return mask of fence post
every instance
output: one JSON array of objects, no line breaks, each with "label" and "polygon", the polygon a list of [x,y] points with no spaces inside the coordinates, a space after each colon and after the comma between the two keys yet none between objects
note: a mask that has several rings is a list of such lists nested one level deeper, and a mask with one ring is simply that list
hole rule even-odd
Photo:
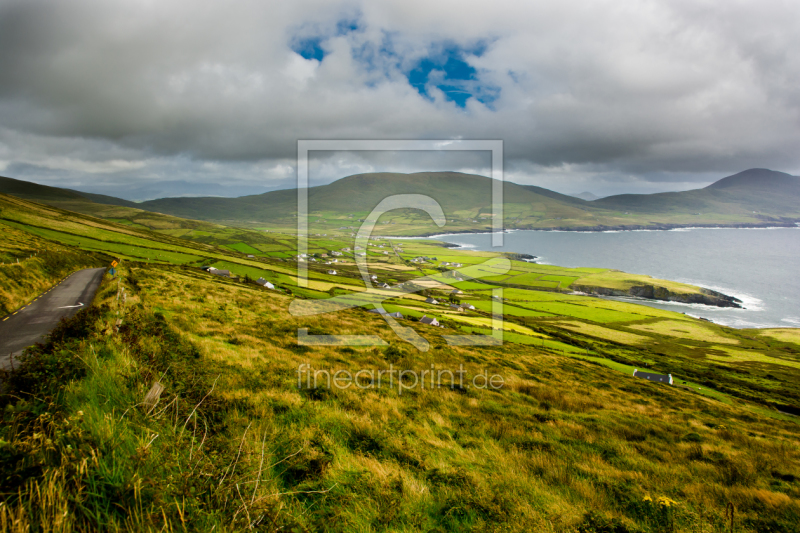
[{"label": "fence post", "polygon": [[734,529],[734,519],[735,507],[733,503],[729,502],[726,508],[726,519],[729,515],[730,519],[730,533],[733,533]]}]

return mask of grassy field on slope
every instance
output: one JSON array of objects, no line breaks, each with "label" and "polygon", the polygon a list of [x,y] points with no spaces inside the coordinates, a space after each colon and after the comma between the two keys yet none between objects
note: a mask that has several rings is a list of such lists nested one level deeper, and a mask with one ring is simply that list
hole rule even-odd
[{"label": "grassy field on slope", "polygon": [[[799,353],[793,344],[780,344],[762,336],[751,336],[675,313],[644,306],[572,295],[555,288],[544,291],[536,283],[542,276],[583,279],[601,275],[617,283],[640,283],[639,277],[600,269],[584,268],[574,269],[510,261],[513,274],[491,283],[456,282],[456,272],[469,271],[484,277],[496,278],[500,270],[483,264],[500,259],[497,253],[451,250],[431,241],[375,241],[370,248],[370,271],[392,286],[409,282],[416,285],[417,294],[381,289],[367,293],[353,258],[353,251],[343,251],[335,265],[336,275],[327,274],[323,254],[352,247],[352,241],[327,237],[312,237],[309,245],[319,262],[308,261],[310,278],[305,288],[298,285],[295,262],[266,257],[249,258],[245,253],[208,243],[200,243],[28,202],[6,196],[0,198],[3,225],[10,236],[24,231],[42,247],[59,250],[59,257],[85,261],[99,253],[152,264],[210,265],[229,270],[244,282],[262,277],[274,283],[279,291],[305,298],[329,298],[335,294],[343,303],[370,308],[381,299],[394,309],[416,319],[426,315],[461,329],[491,326],[491,288],[504,288],[506,331],[530,336],[523,343],[535,344],[545,337],[545,346],[567,353],[582,352],[612,363],[648,367],[695,385],[696,391],[723,391],[746,401],[783,410],[800,404],[800,382],[792,365]],[[760,356],[745,359],[739,354],[731,354],[716,340],[721,336]],[[476,306],[474,311],[455,311],[448,305],[450,297]],[[19,291],[19,302],[33,296],[38,286],[34,283]],[[434,262],[414,263],[410,260],[419,255],[442,255]],[[287,248],[292,245],[291,236],[273,235],[274,240]],[[32,255],[32,247],[27,245],[9,253],[23,257]],[[436,266],[444,258],[464,264],[462,268]],[[9,287],[16,286],[11,269],[3,283]],[[420,300],[430,296],[442,302],[437,305],[424,304]],[[630,338],[645,339],[632,345],[619,340]],[[673,287],[670,282],[645,278],[649,283],[661,283]],[[379,250],[392,250],[392,255],[373,255]],[[462,294],[452,295],[455,286],[462,289]],[[509,289],[506,279],[518,280]],[[207,238],[213,242],[216,235],[210,232]],[[68,263],[74,269],[83,262]],[[681,286],[696,292],[697,287]],[[432,278],[421,282],[422,275]]]},{"label": "grassy field on slope", "polygon": [[[185,267],[123,263],[122,284],[105,281],[95,306],[58,330],[51,344],[32,351],[3,398],[2,452],[3,494],[0,522],[4,530],[173,530],[420,531],[685,532],[727,529],[726,507],[734,504],[736,532],[793,531],[800,514],[800,453],[797,423],[773,419],[678,388],[649,383],[594,364],[518,343],[496,348],[450,347],[443,342],[438,331],[411,323],[435,348],[424,354],[399,345],[381,319],[359,309],[302,320],[288,315],[286,296],[222,279],[212,279]],[[394,368],[466,368],[466,386],[427,388],[360,382],[345,389],[298,386],[298,365],[333,371]],[[305,347],[295,344],[298,326],[316,333],[374,334],[386,340],[390,348]],[[503,377],[504,387],[494,390],[475,387],[472,378],[486,371]],[[114,297],[121,286],[128,295],[124,306]]]},{"label": "grassy field on slope", "polygon": [[[298,288],[292,262],[248,257],[244,253],[1,197],[5,235],[3,258],[29,257],[31,248],[63,250],[75,269],[94,259],[93,250],[128,250],[115,280],[105,279],[93,307],[57,329],[48,345],[31,349],[18,373],[4,377],[0,434],[0,529],[10,531],[294,530],[299,531],[537,531],[598,533],[724,530],[727,505],[734,504],[736,532],[792,532],[800,518],[800,452],[796,419],[775,409],[799,404],[800,343],[793,330],[733,330],[653,308],[529,288],[504,288],[506,344],[496,347],[456,347],[445,343],[442,334],[489,333],[492,284],[475,283],[453,298],[477,303],[477,311],[459,312],[449,307],[451,273],[380,256],[373,260],[380,278],[414,281],[425,270],[439,279],[418,296],[389,291],[388,309],[411,317],[401,322],[429,341],[432,349],[421,353],[400,340],[379,316],[358,308],[312,317],[294,317],[288,311],[292,299],[342,297],[371,306],[377,293],[363,295],[350,254],[336,277],[313,265],[309,289]],[[374,386],[363,380],[343,390],[309,386],[297,377],[300,364],[329,372],[398,369],[466,369],[467,387],[413,388],[409,380]],[[376,335],[387,347],[313,347],[297,345],[298,327],[315,334]],[[495,254],[473,254],[406,242],[401,257],[438,251],[465,265],[483,263]],[[598,269],[570,270],[511,262],[515,275],[591,277]],[[630,376],[632,367],[674,374],[677,386],[661,386]],[[205,261],[241,271],[239,281],[206,274],[196,268]],[[475,387],[471,379],[484,372],[503,376],[504,387],[494,390]],[[261,274],[283,280],[280,292],[267,290],[246,281]],[[413,319],[425,314],[439,317],[445,328],[430,328]],[[318,240],[319,251],[348,247],[347,241]],[[426,294],[442,299],[439,305],[419,301]]]}]

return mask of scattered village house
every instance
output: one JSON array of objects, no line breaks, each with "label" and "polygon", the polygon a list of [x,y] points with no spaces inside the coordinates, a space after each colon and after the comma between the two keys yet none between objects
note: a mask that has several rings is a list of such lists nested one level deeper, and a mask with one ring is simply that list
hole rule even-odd
[{"label": "scattered village house", "polygon": [[637,370],[639,369],[634,369],[633,376],[655,382],[673,384],[673,378],[671,374],[665,375],[643,372]]},{"label": "scattered village house", "polygon": [[337,271],[332,269],[328,269],[330,270],[327,270],[327,274],[332,275],[336,275],[337,273]]},{"label": "scattered village house", "polygon": [[256,282],[258,284],[268,289],[273,289],[275,288],[273,284],[263,278],[259,278]]},{"label": "scattered village house", "polygon": [[379,314],[389,316],[396,319],[404,319],[404,316],[399,312],[395,312],[387,313],[386,311],[382,311],[377,309],[371,309],[367,312],[372,313]]},{"label": "scattered village house", "polygon": [[424,314],[423,316],[420,320],[421,323],[428,325],[434,326],[438,326],[440,325],[438,321],[434,318],[428,317]]},{"label": "scattered village house", "polygon": [[439,302],[433,298],[429,297],[424,301],[427,303],[437,305],[435,304],[439,304]]}]

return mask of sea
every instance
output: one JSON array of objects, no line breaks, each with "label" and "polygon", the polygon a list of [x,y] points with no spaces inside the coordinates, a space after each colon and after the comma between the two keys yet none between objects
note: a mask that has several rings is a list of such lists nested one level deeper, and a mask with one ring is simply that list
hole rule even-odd
[{"label": "sea", "polygon": [[660,230],[590,232],[515,230],[504,232],[502,247],[492,247],[492,235],[488,233],[437,235],[429,238],[455,244],[464,249],[523,253],[536,256],[536,262],[567,267],[601,267],[691,284],[715,290],[742,300],[744,309],[721,308],[699,304],[687,304],[631,298],[614,298],[709,319],[716,323],[739,328],[800,327],[800,227],[747,229],[721,228],[685,228],[666,231]]}]

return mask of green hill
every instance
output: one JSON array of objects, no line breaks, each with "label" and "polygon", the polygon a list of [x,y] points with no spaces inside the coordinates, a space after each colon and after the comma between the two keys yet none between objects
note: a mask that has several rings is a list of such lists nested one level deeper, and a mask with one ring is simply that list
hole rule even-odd
[{"label": "green hill", "polygon": [[[766,169],[751,169],[723,179],[705,188],[673,193],[615,195],[590,202],[535,186],[503,182],[504,227],[519,229],[632,229],[661,227],[735,225],[748,226],[790,224],[800,219],[800,178]],[[349,176],[328,184],[307,189],[311,231],[329,234],[350,234],[358,228],[362,219],[387,196],[399,194],[421,194],[435,199],[442,207],[447,217],[446,232],[484,231],[492,228],[492,178],[455,172],[422,172],[413,174],[373,173]],[[154,229],[198,229],[185,226],[187,219],[241,227],[289,231],[296,227],[297,191],[290,189],[234,198],[210,197],[166,198],[137,203],[107,196],[38,185],[8,178],[0,178],[0,192],[112,220],[125,220]],[[388,212],[381,220],[380,233],[388,235],[420,235],[442,232],[421,210],[407,209]]]},{"label": "green hill", "polygon": [[[448,217],[448,226],[455,226],[459,229],[468,228],[483,229],[490,226],[492,180],[486,177],[453,172],[425,172],[411,174],[389,173],[374,173],[349,176],[327,185],[310,188],[308,192],[309,211],[314,217],[326,221],[321,226],[339,226],[352,214],[357,218],[363,218],[387,196],[399,194],[421,194],[435,199],[442,207]],[[248,225],[294,225],[297,199],[295,190],[281,190],[258,195],[235,198],[169,198],[144,202],[138,206],[148,210],[184,217]],[[583,205],[587,202],[536,187],[526,187],[505,181],[504,186],[505,220],[527,220],[545,217],[589,222],[591,216]],[[401,225],[435,229],[427,215],[406,212]]]},{"label": "green hill", "polygon": [[139,209],[138,204],[114,197],[41,185],[11,178],[0,177],[0,194],[6,194],[19,198],[55,207],[75,213],[97,217],[140,230],[148,230],[169,236],[208,244],[227,245],[245,244],[251,246],[276,246],[275,240],[265,234],[196,220],[192,220]]},{"label": "green hill", "polygon": [[662,214],[669,213],[691,215],[698,213],[710,213],[746,216],[754,214],[770,217],[779,217],[783,216],[795,218],[800,214],[800,178],[785,173],[762,169],[751,169],[720,180],[702,189],[679,192],[640,195],[630,194],[611,196],[593,201],[591,205],[607,209],[632,211],[651,214]]},{"label": "green hill", "polygon": [[[764,169],[753,169],[721,180],[707,188],[681,192],[641,195],[629,194],[612,196],[590,202],[535,186],[504,182],[504,227],[522,229],[531,228],[590,229],[648,227],[663,225],[761,225],[769,223],[787,223],[800,218],[800,178]],[[410,174],[384,173],[363,174],[346,177],[330,184],[309,189],[309,210],[312,215],[312,228],[321,231],[350,230],[387,195],[414,193],[430,196],[439,202],[448,217],[447,230],[452,231],[486,230],[491,227],[491,198],[492,180],[485,177],[452,172]],[[167,198],[138,204],[140,208],[172,215],[247,226],[278,227],[295,226],[296,201],[295,190],[285,190],[238,198]],[[438,231],[427,216],[419,212],[406,211],[388,214],[383,218],[389,226],[380,230],[387,234],[421,234]]]},{"label": "green hill", "polygon": [[722,179],[706,187],[706,189],[719,190],[732,190],[749,191],[753,193],[764,192],[784,193],[794,195],[800,194],[800,177],[792,176],[786,173],[773,171],[766,169],[750,169]]},{"label": "green hill", "polygon": [[88,202],[129,207],[136,207],[135,203],[126,200],[105,195],[89,193],[68,189],[48,186],[11,178],[0,176],[0,193],[9,194],[20,198],[37,201],[54,205],[58,203],[83,203]]}]

